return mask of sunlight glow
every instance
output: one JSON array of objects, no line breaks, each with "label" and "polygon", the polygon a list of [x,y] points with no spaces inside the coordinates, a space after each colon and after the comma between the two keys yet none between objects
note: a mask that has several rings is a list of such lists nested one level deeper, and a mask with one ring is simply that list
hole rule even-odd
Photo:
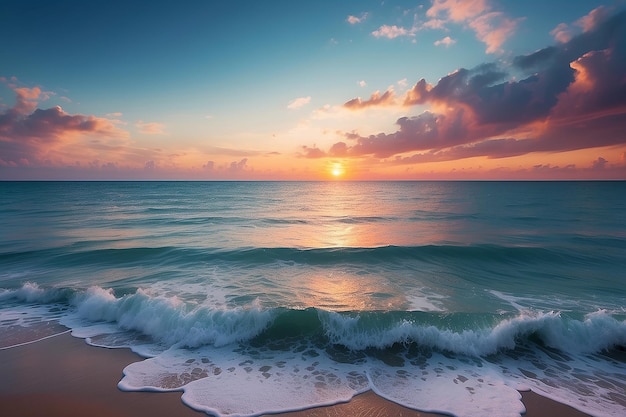
[{"label": "sunlight glow", "polygon": [[337,163],[333,164],[333,165],[330,173],[334,176],[332,177],[339,177],[343,174],[344,170],[341,164]]}]

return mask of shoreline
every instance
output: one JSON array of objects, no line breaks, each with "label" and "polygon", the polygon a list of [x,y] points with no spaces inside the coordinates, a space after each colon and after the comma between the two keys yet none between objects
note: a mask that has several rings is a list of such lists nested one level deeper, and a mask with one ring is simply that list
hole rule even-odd
[{"label": "shoreline", "polygon": [[[118,389],[117,384],[122,377],[122,370],[129,364],[143,359],[128,349],[110,349],[91,346],[84,341],[66,332],[0,351],[0,367],[2,374],[0,381],[0,409],[14,417],[40,416],[55,417],[76,417],[80,416],[101,417],[202,417],[208,414],[191,409],[181,401],[181,392],[126,392]],[[348,416],[407,417],[438,417],[444,414],[422,412],[407,408],[382,398],[370,390],[345,403],[271,415],[285,417],[344,417]],[[528,391],[521,393],[526,410],[525,417],[591,417],[569,406]]]}]

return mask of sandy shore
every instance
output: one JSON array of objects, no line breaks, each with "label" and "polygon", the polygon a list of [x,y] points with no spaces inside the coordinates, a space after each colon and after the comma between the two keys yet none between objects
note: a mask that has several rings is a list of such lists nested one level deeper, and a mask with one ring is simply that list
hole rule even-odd
[{"label": "sandy shore", "polygon": [[[122,369],[127,365],[138,360],[138,356],[126,349],[105,349],[88,346],[83,340],[75,338],[66,333],[61,335],[13,348],[0,350],[0,408],[3,416],[20,417],[32,416],[61,417],[199,417],[207,415],[190,409],[181,402],[180,393],[122,392],[116,388],[122,374]],[[349,416],[404,417],[434,417],[438,414],[418,412],[385,400],[370,391],[356,397],[348,403],[296,412],[280,414],[284,417],[345,417]],[[526,417],[589,417],[570,407],[529,392],[523,392],[523,401],[527,409]]]}]

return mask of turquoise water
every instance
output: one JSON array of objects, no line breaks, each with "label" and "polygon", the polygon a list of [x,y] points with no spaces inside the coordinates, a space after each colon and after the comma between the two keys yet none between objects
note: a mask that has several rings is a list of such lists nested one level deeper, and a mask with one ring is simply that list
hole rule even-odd
[{"label": "turquoise water", "polygon": [[130,347],[147,359],[127,367],[119,387],[126,390],[180,390],[186,404],[215,415],[254,415],[335,403],[370,389],[391,400],[416,409],[440,411],[460,416],[519,415],[523,410],[517,389],[530,389],[597,416],[617,416],[626,413],[626,364],[615,356],[626,343],[626,182],[0,182],[0,331],[10,332],[17,326],[32,328],[50,321],[59,322],[90,343],[110,347]]}]

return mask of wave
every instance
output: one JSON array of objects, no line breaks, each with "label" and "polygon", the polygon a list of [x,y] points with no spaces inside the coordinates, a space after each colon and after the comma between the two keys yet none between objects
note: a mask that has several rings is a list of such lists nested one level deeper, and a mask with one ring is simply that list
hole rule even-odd
[{"label": "wave", "polygon": [[606,262],[605,256],[601,259],[593,255],[557,248],[518,246],[476,245],[443,245],[356,247],[302,248],[272,247],[265,248],[245,247],[232,249],[180,247],[176,246],[90,249],[90,243],[79,243],[69,247],[41,249],[41,250],[4,253],[0,254],[0,262],[5,265],[18,264],[22,263],[66,266],[99,265],[131,266],[144,264],[159,265],[206,263],[214,261],[225,262],[238,262],[246,264],[260,264],[278,262],[292,262],[311,265],[340,264],[366,264],[404,260],[411,260],[429,263],[464,262],[462,261],[514,264],[523,264],[539,262],[560,264],[569,263],[591,263]]},{"label": "wave", "polygon": [[575,353],[596,353],[626,345],[626,312],[601,310],[581,316],[556,312],[526,311],[510,315],[457,313],[447,314],[428,312],[388,311],[334,312],[313,308],[301,310],[285,308],[264,308],[254,303],[246,307],[215,309],[205,306],[190,305],[174,297],[159,296],[140,289],[132,293],[117,295],[110,289],[95,287],[82,291],[63,289],[43,289],[34,284],[25,284],[22,288],[0,292],[0,301],[12,299],[28,303],[66,302],[78,318],[89,323],[106,322],[113,323],[121,330],[138,332],[164,345],[193,348],[205,345],[223,346],[239,342],[274,344],[295,338],[344,348],[350,351],[382,350],[399,346],[412,346],[473,356],[485,356],[530,343],[537,343],[566,352]]}]

